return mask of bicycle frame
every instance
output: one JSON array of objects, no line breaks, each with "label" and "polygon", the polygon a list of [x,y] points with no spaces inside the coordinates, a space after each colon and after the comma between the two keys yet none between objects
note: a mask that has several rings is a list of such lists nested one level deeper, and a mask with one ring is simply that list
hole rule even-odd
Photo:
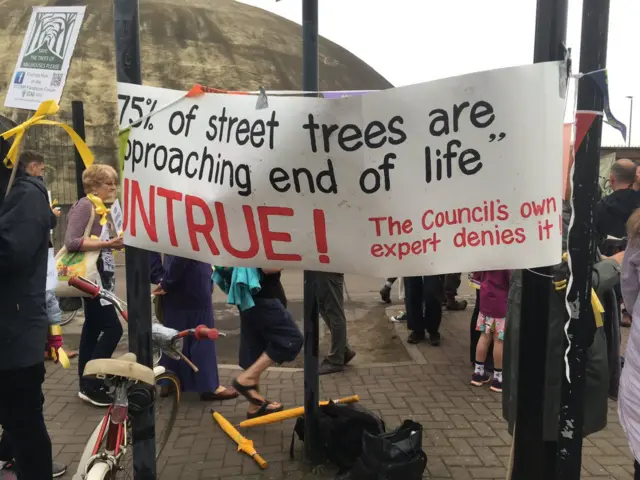
[{"label": "bicycle frame", "polygon": [[[128,400],[126,404],[126,412],[116,411],[121,405],[116,406],[115,402],[109,406],[104,417],[90,437],[85,450],[79,463],[79,468],[72,480],[82,480],[97,467],[101,469],[99,473],[106,473],[117,468],[121,456],[125,455],[129,446],[129,440],[127,436],[127,428],[129,423]],[[157,335],[153,344],[173,358],[184,360],[197,373],[197,368],[182,352],[177,346],[178,340],[191,336],[199,340],[215,340],[220,336],[226,335],[203,325],[187,330],[179,331],[155,324],[157,326],[154,330]],[[111,303],[127,322],[126,303],[119,299],[113,292],[105,291],[98,285],[82,277],[72,277],[69,281],[69,285],[89,294],[92,298],[99,298],[104,299]],[[109,379],[105,379],[105,383],[115,382],[116,397],[124,391],[126,399],[131,388],[135,383],[127,379],[118,377]],[[155,364],[153,370],[156,378],[164,373],[167,369]],[[114,413],[119,417],[114,422]],[[105,447],[101,447],[106,439]],[[180,393],[178,388],[178,403]]]}]

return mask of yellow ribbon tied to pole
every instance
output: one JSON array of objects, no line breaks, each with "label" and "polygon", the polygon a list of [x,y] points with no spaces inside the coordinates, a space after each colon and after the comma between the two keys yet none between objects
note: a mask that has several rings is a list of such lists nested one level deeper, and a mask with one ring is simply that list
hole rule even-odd
[{"label": "yellow ribbon tied to pole", "polygon": [[238,432],[238,431],[230,422],[217,412],[212,412],[213,417],[222,429],[238,446],[238,452],[243,452],[250,456],[260,467],[262,469],[267,469],[268,464],[257,452],[252,441],[248,439]]},{"label": "yellow ribbon tied to pole", "polygon": [[90,167],[94,162],[94,156],[82,138],[69,126],[63,123],[51,120],[45,118],[54,115],[59,111],[59,105],[53,100],[48,100],[41,103],[34,115],[29,119],[21,124],[1,134],[3,139],[8,140],[14,136],[14,141],[4,161],[6,167],[11,169],[16,165],[21,142],[25,133],[31,126],[38,125],[49,125],[58,126],[65,130],[72,140],[81,157],[86,168]]},{"label": "yellow ribbon tied to pole", "polygon": [[[604,322],[603,317],[605,310],[594,289],[592,287],[591,292],[591,304],[595,322],[596,328],[600,328],[604,326]],[[557,291],[565,290],[568,283],[566,279],[565,280],[555,281],[554,284]],[[562,258],[563,262],[568,262],[568,253],[564,252]]]}]

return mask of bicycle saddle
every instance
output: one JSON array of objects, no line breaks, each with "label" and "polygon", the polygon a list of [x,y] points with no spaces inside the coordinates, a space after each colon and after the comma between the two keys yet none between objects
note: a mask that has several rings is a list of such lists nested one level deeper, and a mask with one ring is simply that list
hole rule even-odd
[{"label": "bicycle saddle", "polygon": [[133,353],[126,353],[120,357],[108,359],[95,359],[88,362],[84,368],[83,376],[95,376],[99,378],[103,378],[107,376],[117,376],[144,383],[152,386],[155,385],[155,375],[153,370],[141,364],[137,363],[137,356]]}]

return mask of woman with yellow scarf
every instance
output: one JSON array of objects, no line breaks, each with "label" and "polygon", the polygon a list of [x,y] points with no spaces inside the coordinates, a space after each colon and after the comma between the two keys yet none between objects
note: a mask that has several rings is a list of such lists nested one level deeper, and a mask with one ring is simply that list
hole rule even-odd
[{"label": "woman with yellow scarf", "polygon": [[[115,200],[117,188],[117,173],[112,167],[102,164],[94,164],[84,171],[82,178],[84,188],[87,195],[74,204],[68,213],[65,246],[69,252],[80,252],[101,251],[97,263],[97,268],[103,288],[113,291],[115,284],[115,263],[113,257],[113,250],[122,249],[124,245],[121,237],[106,240],[101,237],[109,211],[104,203]],[[100,358],[110,358],[115,350],[122,335],[123,330],[115,309],[111,304],[103,305],[99,299],[84,298],[85,322],[82,329],[79,352],[78,372],[80,379],[79,398],[98,407],[108,407],[112,401],[100,380],[83,378],[84,367],[89,360]]]}]

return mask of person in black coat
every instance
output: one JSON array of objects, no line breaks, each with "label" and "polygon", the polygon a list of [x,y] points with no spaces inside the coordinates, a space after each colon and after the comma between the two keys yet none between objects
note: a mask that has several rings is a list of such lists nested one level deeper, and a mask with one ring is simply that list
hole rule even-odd
[{"label": "person in black coat", "polygon": [[[26,151],[21,155],[17,165],[13,166],[16,171],[14,182],[9,189],[11,170],[0,162],[0,283],[0,422],[3,432],[0,448],[5,461],[15,460],[16,473],[21,480],[37,480],[51,478],[60,472],[60,465],[53,466],[51,442],[44,422],[42,385],[45,377],[43,347],[47,342],[49,324],[45,304],[45,294],[51,221],[51,210],[46,189],[42,180],[27,173],[30,168],[44,163],[43,157]],[[1,157],[4,161],[8,146],[5,142],[0,147]]]}]

